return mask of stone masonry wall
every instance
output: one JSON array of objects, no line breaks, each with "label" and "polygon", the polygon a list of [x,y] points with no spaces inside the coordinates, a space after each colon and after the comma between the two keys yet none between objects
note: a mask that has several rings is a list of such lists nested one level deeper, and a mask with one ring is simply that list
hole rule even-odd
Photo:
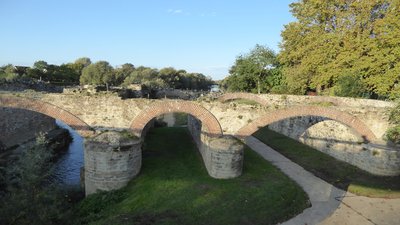
[{"label": "stone masonry wall", "polygon": [[237,140],[231,136],[214,137],[210,137],[206,135],[201,133],[201,122],[192,116],[188,115],[188,128],[201,154],[203,161],[208,172],[210,176],[215,178],[222,179],[232,178],[240,176],[242,174],[243,164],[243,154],[244,146]]},{"label": "stone masonry wall", "polygon": [[299,141],[336,158],[356,166],[373,174],[382,175],[400,175],[400,150],[392,148],[387,146],[370,144],[366,145],[361,143],[359,137],[352,132],[347,126],[332,120],[327,120],[324,118],[307,116],[309,117],[299,117],[288,119],[268,125],[270,129],[285,135],[291,138]]},{"label": "stone masonry wall", "polygon": [[0,142],[7,148],[14,146],[32,139],[34,139],[39,132],[49,132],[57,127],[54,118],[49,117],[42,114],[27,110],[2,107],[0,107]]},{"label": "stone masonry wall", "polygon": [[109,131],[85,140],[84,148],[85,176],[85,192],[87,196],[100,190],[107,191],[121,188],[125,185],[140,172],[141,164],[142,160],[141,143],[140,139],[131,138],[127,138],[121,133],[113,131]]}]

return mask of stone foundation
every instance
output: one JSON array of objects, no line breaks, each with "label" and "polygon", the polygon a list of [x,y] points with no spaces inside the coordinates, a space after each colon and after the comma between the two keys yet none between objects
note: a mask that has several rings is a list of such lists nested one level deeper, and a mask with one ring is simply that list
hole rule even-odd
[{"label": "stone foundation", "polygon": [[384,143],[376,144],[371,143],[367,144],[362,144],[362,139],[348,127],[335,121],[320,117],[308,116],[306,117],[297,117],[284,120],[269,125],[269,128],[273,130],[312,147],[335,158],[353,165],[372,174],[387,176],[391,176],[400,175],[400,150],[390,146],[385,145]]},{"label": "stone foundation", "polygon": [[243,164],[243,154],[244,148],[243,144],[231,136],[211,137],[201,132],[201,122],[192,116],[188,116],[188,127],[191,134],[201,154],[206,168],[210,176],[214,178],[221,179],[225,179],[238,177],[242,174]]},{"label": "stone foundation", "polygon": [[85,174],[85,192],[87,196],[98,191],[107,191],[121,188],[127,185],[128,182],[137,175],[140,171],[142,159],[141,150],[141,142],[138,138],[130,137],[125,133],[113,131],[107,131],[85,141],[84,148]]}]

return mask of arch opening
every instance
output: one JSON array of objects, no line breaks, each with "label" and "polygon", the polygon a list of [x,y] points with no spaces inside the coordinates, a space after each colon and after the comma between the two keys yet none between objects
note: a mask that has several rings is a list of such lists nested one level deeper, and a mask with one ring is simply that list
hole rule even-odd
[{"label": "arch opening", "polygon": [[185,113],[195,118],[201,122],[201,132],[209,136],[216,137],[222,136],[222,130],[220,125],[218,121],[214,115],[202,106],[196,104],[191,102],[181,101],[165,101],[161,102],[156,102],[150,105],[139,114],[132,122],[130,128],[133,133],[138,137],[143,138],[148,130],[151,126],[151,121],[156,118],[164,114],[173,113]]},{"label": "arch opening", "polygon": [[278,110],[274,111],[263,116],[245,126],[238,130],[236,134],[235,134],[238,138],[243,139],[251,135],[261,128],[276,122],[284,120],[290,118],[302,116],[312,116],[323,117],[327,119],[333,120],[343,124],[349,127],[354,133],[358,134],[364,142],[373,142],[377,140],[377,138],[373,132],[360,120],[354,116],[344,112],[325,107],[315,106],[299,106],[301,107],[296,107]]},{"label": "arch opening", "polygon": [[82,120],[76,116],[69,112],[59,107],[52,104],[35,99],[23,98],[19,97],[7,96],[0,96],[0,105],[3,107],[21,109],[23,109],[39,113],[53,118],[62,121],[76,131],[82,136],[85,137],[92,136],[94,133],[92,128]]}]

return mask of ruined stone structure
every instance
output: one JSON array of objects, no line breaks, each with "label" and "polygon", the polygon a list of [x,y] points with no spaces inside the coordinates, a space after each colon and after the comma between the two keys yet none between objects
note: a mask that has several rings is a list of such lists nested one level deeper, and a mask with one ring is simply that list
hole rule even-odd
[{"label": "ruined stone structure", "polygon": [[[375,174],[386,175],[400,175],[400,156],[398,150],[385,145],[384,133],[389,126],[386,113],[389,107],[393,107],[393,103],[380,101],[344,98],[279,95],[257,95],[241,93],[225,94],[218,99],[212,100],[183,101],[175,100],[122,99],[117,96],[109,94],[98,94],[91,96],[85,96],[74,94],[42,94],[33,99],[4,94],[0,95],[0,103],[2,107],[26,109],[42,113],[63,121],[79,132],[82,136],[90,137],[105,130],[130,130],[141,139],[152,124],[152,119],[163,114],[175,112],[183,112],[191,115],[189,122],[189,129],[200,150],[207,169],[210,175],[217,178],[228,178],[240,175],[242,162],[242,147],[233,139],[223,135],[233,135],[241,139],[252,134],[260,128],[269,125],[272,129],[279,130],[279,126],[285,123],[291,130],[289,136],[314,146],[326,144],[321,150],[342,160],[346,161]],[[329,136],[313,136],[314,125],[321,133],[328,135],[331,129],[345,132],[344,136],[352,138],[345,140],[334,140]],[[315,120],[310,120],[302,126],[290,121],[294,118],[319,118]],[[247,99],[254,103],[245,103],[230,101],[236,99]],[[359,147],[347,150],[341,144],[347,144]],[[334,124],[327,127],[321,124],[329,122]]]},{"label": "ruined stone structure", "polygon": [[2,145],[4,149],[7,149],[25,142],[33,139],[41,132],[46,133],[53,130],[57,128],[54,118],[38,113],[22,109],[10,108],[0,106],[0,134],[0,154],[2,150]]},{"label": "ruined stone structure", "polygon": [[195,117],[188,115],[188,127],[189,131],[199,150],[203,159],[205,166],[210,176],[216,178],[224,179],[237,177],[241,175],[243,166],[243,154],[244,146],[240,142],[229,135],[221,136],[211,136],[204,132],[202,132],[202,122]]},{"label": "ruined stone structure", "polygon": [[85,140],[84,156],[85,162],[84,166],[85,190],[86,195],[92,194],[99,190],[107,191],[117,189],[123,187],[140,172],[142,159],[141,148],[141,141],[137,138],[128,136],[115,131],[107,131]]}]

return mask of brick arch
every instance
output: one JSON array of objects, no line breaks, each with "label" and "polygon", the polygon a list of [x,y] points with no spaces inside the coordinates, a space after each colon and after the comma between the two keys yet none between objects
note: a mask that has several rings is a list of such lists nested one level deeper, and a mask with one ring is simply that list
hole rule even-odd
[{"label": "brick arch", "polygon": [[239,93],[228,93],[223,95],[218,98],[219,100],[219,101],[223,102],[231,100],[240,99],[244,99],[254,101],[262,105],[267,105],[268,103],[268,101],[267,100],[262,98],[255,94],[249,93],[243,93],[237,92]]},{"label": "brick arch", "polygon": [[298,116],[319,116],[334,120],[344,124],[348,126],[361,136],[367,141],[372,142],[378,139],[373,132],[360,120],[354,116],[347,113],[330,108],[326,107],[314,106],[299,106],[301,107],[296,107],[278,110],[274,111],[263,116],[254,121],[238,130],[235,136],[240,138],[244,138],[251,135],[255,132],[260,128],[275,122],[285,119]]},{"label": "brick arch", "polygon": [[93,131],[90,126],[83,121],[79,118],[67,111],[61,108],[51,104],[38,100],[34,99],[17,97],[5,96],[0,96],[0,106],[3,107],[23,109],[37,112],[51,117],[62,121],[78,132],[81,136],[85,137],[93,135]]},{"label": "brick arch", "polygon": [[192,102],[184,101],[159,101],[161,102],[156,102],[150,105],[136,116],[132,122],[130,127],[133,132],[136,136],[140,137],[142,136],[142,132],[146,125],[154,118],[163,114],[177,112],[181,112],[189,114],[195,117],[201,121],[206,130],[206,133],[211,136],[222,136],[222,129],[218,121],[214,115],[206,109],[199,105]]}]

